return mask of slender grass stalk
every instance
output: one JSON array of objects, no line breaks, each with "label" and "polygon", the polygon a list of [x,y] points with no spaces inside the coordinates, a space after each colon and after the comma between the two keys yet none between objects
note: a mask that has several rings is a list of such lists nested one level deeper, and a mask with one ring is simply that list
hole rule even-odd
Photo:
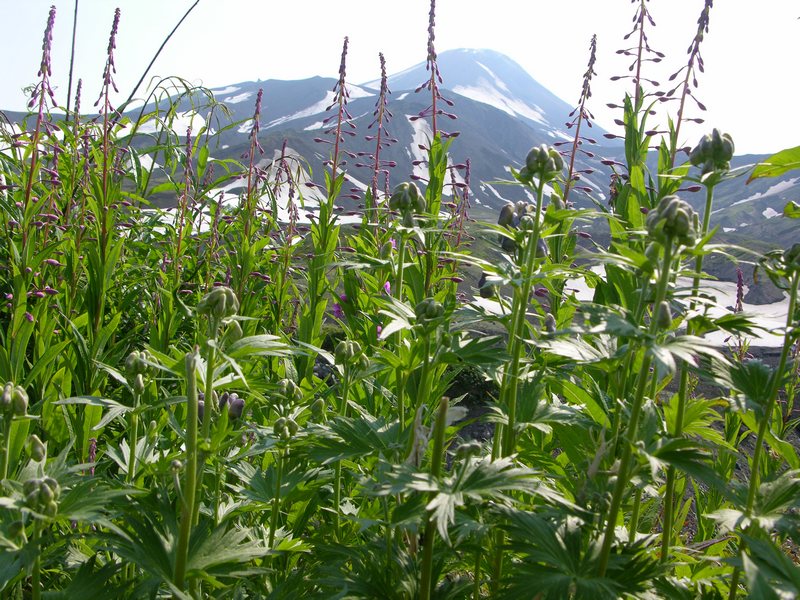
[{"label": "slender grass stalk", "polygon": [[[421,600],[430,600],[435,582],[432,581],[434,544],[436,533],[436,526],[430,514],[428,514],[424,534],[424,542],[422,560],[422,567],[419,596]],[[431,475],[435,480],[441,476],[448,406],[448,397],[441,397],[435,423],[433,445],[431,460]],[[435,493],[431,493],[432,500]]]},{"label": "slender grass stalk", "polygon": [[173,582],[178,589],[183,590],[185,585],[186,570],[188,562],[189,539],[194,520],[196,496],[198,461],[197,435],[198,431],[198,393],[196,379],[196,371],[199,351],[196,347],[193,352],[187,353],[185,357],[187,394],[186,451],[185,478],[182,493],[180,526]]},{"label": "slender grass stalk", "polygon": [[[646,353],[642,360],[638,376],[636,392],[631,409],[629,422],[626,431],[628,437],[625,441],[616,477],[616,482],[606,520],[606,527],[604,532],[600,555],[598,561],[598,574],[601,578],[605,575],[610,556],[611,547],[614,541],[616,524],[624,493],[629,483],[629,472],[633,455],[633,449],[637,434],[652,358],[650,354]],[[667,289],[671,274],[671,266],[673,255],[673,242],[669,237],[664,246],[664,254],[653,306],[657,307],[665,300]],[[650,333],[655,334],[658,328],[657,319],[653,318],[650,325]]]}]

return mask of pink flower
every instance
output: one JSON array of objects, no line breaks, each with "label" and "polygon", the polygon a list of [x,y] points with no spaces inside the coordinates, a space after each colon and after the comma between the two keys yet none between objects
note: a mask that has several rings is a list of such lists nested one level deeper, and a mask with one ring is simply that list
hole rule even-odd
[{"label": "pink flower", "polygon": [[391,285],[389,281],[386,281],[383,286],[384,291],[387,295],[391,295]]}]

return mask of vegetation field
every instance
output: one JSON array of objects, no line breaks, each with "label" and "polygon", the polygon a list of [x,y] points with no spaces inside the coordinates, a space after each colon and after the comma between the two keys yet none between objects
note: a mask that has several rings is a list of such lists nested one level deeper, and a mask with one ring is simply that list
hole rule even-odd
[{"label": "vegetation field", "polygon": [[[407,179],[380,156],[391,138],[391,100],[384,77],[369,131],[355,131],[348,108],[345,38],[338,81],[320,140],[328,161],[311,183],[300,180],[305,165],[286,148],[261,148],[260,92],[250,122],[230,123],[211,93],[174,79],[159,83],[136,110],[115,91],[115,41],[121,13],[114,14],[100,98],[82,99],[80,81],[61,99],[51,90],[50,51],[56,9],[51,10],[27,117],[0,130],[0,598],[378,598],[639,599],[795,598],[800,595],[800,569],[791,552],[800,542],[800,454],[793,444],[800,384],[800,244],[767,253],[719,244],[712,218],[715,186],[732,178],[733,139],[716,129],[685,149],[680,126],[688,120],[702,65],[700,50],[713,2],[706,0],[688,56],[665,94],[647,89],[649,2],[634,0],[630,78],[620,83],[625,162],[613,164],[612,197],[591,210],[574,208],[569,195],[582,180],[573,158],[591,154],[587,130],[595,53],[593,40],[567,145],[533,147],[505,183],[526,189],[529,201],[506,205],[487,223],[470,220],[470,161],[454,165],[447,152],[460,141],[442,129],[450,123],[434,46],[434,1],[429,15],[428,78],[419,88],[432,134],[425,145],[424,176]],[[746,260],[789,297],[778,357],[771,365],[750,357],[747,340],[758,327],[739,305],[712,316],[716,301],[699,291],[704,262],[727,256]],[[215,137],[229,127],[250,127],[249,150],[240,160],[215,158]],[[800,149],[788,149],[746,173],[751,179],[779,175],[798,165]],[[175,131],[179,105],[190,99],[208,127]],[[346,170],[357,161],[373,165],[371,186],[351,191]],[[375,150],[367,156],[349,156],[350,135],[370,136]],[[664,98],[677,110],[655,131],[651,111]],[[591,301],[580,301],[567,283],[582,277],[594,291]],[[688,190],[705,192],[705,206],[698,213],[680,196]],[[463,396],[479,389],[482,409],[468,414]],[[790,201],[780,218],[797,228],[800,207]],[[582,226],[600,222],[609,235],[597,243]],[[222,202],[221,188],[239,181],[237,201]],[[492,434],[477,439],[462,432],[476,421]],[[703,335],[726,331],[727,347],[712,346]]]}]

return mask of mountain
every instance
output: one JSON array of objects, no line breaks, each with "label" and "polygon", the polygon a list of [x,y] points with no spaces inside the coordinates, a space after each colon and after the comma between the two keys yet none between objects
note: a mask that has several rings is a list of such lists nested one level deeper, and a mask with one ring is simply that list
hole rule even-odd
[{"label": "mountain", "polygon": [[[490,220],[504,202],[526,197],[518,187],[498,184],[498,180],[510,179],[509,167],[520,167],[530,147],[567,141],[572,139],[567,123],[572,107],[542,86],[510,58],[490,50],[458,49],[439,53],[438,64],[443,77],[442,94],[455,104],[445,109],[457,115],[457,120],[439,118],[440,128],[460,134],[449,149],[453,163],[471,162],[470,193],[473,214]],[[261,165],[269,164],[284,142],[293,154],[303,158],[317,183],[322,181],[323,162],[329,158],[331,145],[315,142],[315,138],[331,139],[325,132],[325,119],[331,116],[336,78],[313,77],[305,80],[244,82],[210,90],[215,101],[223,103],[230,112],[230,122],[215,108],[209,126],[218,132],[216,144],[210,151],[215,159],[240,158],[249,149],[255,100],[259,89],[263,89],[259,142],[266,151]],[[745,187],[743,176],[717,186],[712,224],[738,243],[750,238],[782,245],[798,240],[796,231],[779,216],[786,201],[800,197],[800,177],[788,175],[775,179],[758,180]],[[390,174],[391,187],[415,175],[424,177],[424,166],[412,164],[425,156],[419,146],[425,146],[431,134],[429,120],[415,118],[431,104],[430,91],[414,92],[430,77],[424,62],[388,77],[388,108],[393,114],[387,129],[397,141],[380,153],[382,158],[396,163]],[[375,132],[369,128],[378,98],[378,82],[374,81],[348,85],[348,107],[355,128],[345,141],[343,149],[355,155],[346,167],[351,187],[363,190],[371,179],[370,168],[359,166],[374,149],[374,142],[365,138]],[[581,185],[589,187],[590,195],[576,189],[569,198],[581,207],[606,202],[611,170],[600,163],[600,158],[622,160],[623,150],[619,142],[606,140],[599,126],[583,130],[598,142],[597,146],[584,145],[595,157],[579,155],[575,168],[595,170],[584,176]],[[182,101],[172,128],[181,137],[191,123],[196,134],[210,117],[205,99],[197,95]],[[733,166],[740,167],[763,160],[765,156],[735,156]],[[685,197],[699,209],[704,203],[703,191]],[[232,198],[239,182],[226,187]],[[155,131],[150,124],[142,132]],[[13,121],[22,116],[10,114]]]}]

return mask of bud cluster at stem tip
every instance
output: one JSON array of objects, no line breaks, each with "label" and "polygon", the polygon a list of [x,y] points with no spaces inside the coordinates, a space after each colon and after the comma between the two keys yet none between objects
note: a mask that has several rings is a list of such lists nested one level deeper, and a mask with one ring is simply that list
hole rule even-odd
[{"label": "bud cluster at stem tip", "polygon": [[711,134],[707,134],[703,136],[697,145],[690,153],[690,161],[692,165],[700,168],[703,175],[714,172],[726,172],[730,170],[730,161],[732,158],[735,150],[733,141],[729,134],[722,134],[716,127]]},{"label": "bud cluster at stem tip", "polygon": [[389,209],[401,212],[402,224],[407,227],[414,227],[414,214],[424,214],[426,207],[425,197],[421,195],[417,186],[413,183],[408,183],[404,182],[396,186],[392,194],[389,199]]},{"label": "bud cluster at stem tip", "polygon": [[525,165],[519,172],[519,179],[525,183],[529,183],[535,178],[543,183],[554,180],[561,172],[563,168],[563,159],[558,151],[554,147],[543,144],[539,146],[532,148],[527,155]]},{"label": "bud cluster at stem tip", "polygon": [[665,244],[668,240],[674,243],[689,247],[694,246],[697,240],[699,223],[698,216],[689,204],[674,195],[668,195],[661,199],[658,206],[648,212],[646,220],[646,226],[649,235],[661,244]]}]

